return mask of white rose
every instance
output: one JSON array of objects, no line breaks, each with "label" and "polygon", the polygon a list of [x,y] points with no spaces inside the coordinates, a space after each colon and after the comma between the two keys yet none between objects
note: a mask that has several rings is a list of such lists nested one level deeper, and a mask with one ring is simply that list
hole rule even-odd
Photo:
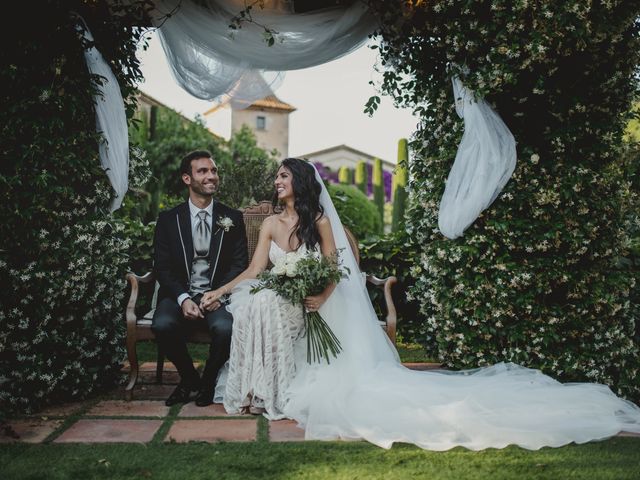
[{"label": "white rose", "polygon": [[280,276],[285,274],[286,272],[286,264],[285,257],[281,257],[276,260],[276,261],[272,269],[272,273],[273,273]]},{"label": "white rose", "polygon": [[286,266],[285,271],[286,269],[286,275],[290,277],[295,277],[297,273],[297,263],[287,263]]},{"label": "white rose", "polygon": [[289,264],[297,264],[301,257],[301,254],[297,251],[291,251],[293,252],[288,252],[285,257],[286,263]]}]

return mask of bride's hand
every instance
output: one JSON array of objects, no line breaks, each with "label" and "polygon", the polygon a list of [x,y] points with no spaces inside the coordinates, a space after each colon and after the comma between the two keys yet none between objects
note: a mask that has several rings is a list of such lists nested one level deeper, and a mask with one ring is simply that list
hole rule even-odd
[{"label": "bride's hand", "polygon": [[223,293],[222,289],[216,289],[218,290],[209,291],[204,293],[201,300],[200,305],[201,308],[208,311],[213,309],[214,304],[222,297]]},{"label": "bride's hand", "polygon": [[318,311],[321,306],[325,303],[326,299],[325,295],[320,294],[320,295],[306,297],[304,300],[304,306],[308,312],[314,312]]}]

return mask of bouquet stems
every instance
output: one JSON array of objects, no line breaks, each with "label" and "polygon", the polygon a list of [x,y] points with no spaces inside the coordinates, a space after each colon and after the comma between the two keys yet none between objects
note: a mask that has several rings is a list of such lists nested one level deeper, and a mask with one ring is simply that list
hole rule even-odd
[{"label": "bouquet stems", "polygon": [[331,354],[335,359],[342,350],[341,344],[338,339],[318,312],[308,312],[305,310],[304,314],[307,342],[307,363],[320,362],[324,359],[329,365]]}]

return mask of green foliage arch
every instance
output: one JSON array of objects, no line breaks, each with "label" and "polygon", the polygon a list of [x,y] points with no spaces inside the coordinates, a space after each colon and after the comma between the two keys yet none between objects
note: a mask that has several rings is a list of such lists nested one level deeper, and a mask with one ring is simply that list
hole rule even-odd
[{"label": "green foliage arch", "polygon": [[[636,306],[631,301],[637,280],[619,265],[628,252],[628,222],[633,215],[630,186],[623,169],[618,168],[622,135],[631,102],[638,92],[640,6],[639,2],[527,1],[488,0],[460,1],[437,0],[426,2],[369,2],[380,20],[379,34],[381,62],[389,67],[381,89],[402,105],[411,107],[422,119],[411,146],[412,152],[408,233],[420,250],[420,262],[415,268],[416,284],[409,295],[420,303],[424,322],[418,338],[448,366],[463,368],[508,361],[538,368],[562,379],[596,381],[611,385],[617,392],[639,399],[638,344],[634,340]],[[439,201],[464,128],[453,107],[451,75],[458,75],[467,86],[493,104],[516,138],[519,158],[515,174],[494,204],[456,241],[447,240],[437,231]]]},{"label": "green foliage arch", "polygon": [[147,24],[145,13],[148,2],[38,1],[37,15],[33,15],[33,3],[13,4],[11,8],[29,18],[28,27],[17,29],[1,53],[0,79],[3,85],[2,132],[0,144],[4,159],[0,167],[1,196],[0,209],[0,236],[3,240],[0,256],[0,378],[0,413],[35,410],[46,404],[85,396],[106,385],[112,385],[119,373],[124,351],[122,309],[128,242],[121,234],[122,224],[108,214],[112,190],[100,166],[93,100],[102,80],[88,75],[83,50],[89,46],[76,29],[76,14],[81,14],[91,30],[97,47],[110,65],[119,82],[130,117],[134,110],[133,96],[135,84],[141,77],[135,54],[142,32],[137,26]]}]

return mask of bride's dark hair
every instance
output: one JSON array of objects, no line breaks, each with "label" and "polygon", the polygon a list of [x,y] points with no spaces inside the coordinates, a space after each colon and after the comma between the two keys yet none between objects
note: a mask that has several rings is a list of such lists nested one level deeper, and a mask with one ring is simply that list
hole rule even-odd
[{"label": "bride's dark hair", "polygon": [[[281,162],[280,167],[285,167],[292,173],[292,185],[294,196],[294,207],[298,216],[298,220],[292,233],[288,240],[295,234],[299,241],[299,245],[306,244],[309,249],[314,248],[316,244],[320,242],[320,236],[316,224],[317,220],[321,217],[324,212],[323,208],[320,204],[320,194],[322,190],[320,185],[315,177],[315,169],[306,161],[295,158],[286,158]],[[276,191],[273,197],[272,203],[274,211],[278,212],[282,210]]]}]

